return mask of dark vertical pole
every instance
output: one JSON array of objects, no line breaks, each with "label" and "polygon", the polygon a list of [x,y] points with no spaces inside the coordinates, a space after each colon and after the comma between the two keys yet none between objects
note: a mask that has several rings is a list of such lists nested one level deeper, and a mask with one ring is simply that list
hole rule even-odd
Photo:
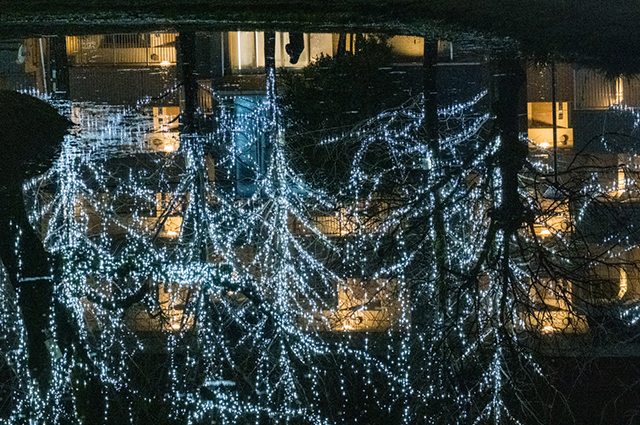
[{"label": "dark vertical pole", "polygon": [[265,32],[264,34],[265,40],[264,46],[265,64],[265,68],[268,76],[270,71],[275,71],[275,32]]},{"label": "dark vertical pole", "polygon": [[178,38],[178,61],[181,79],[184,91],[184,105],[181,117],[180,128],[181,126],[181,133],[191,133],[195,132],[195,119],[198,103],[197,95],[198,91],[197,79],[195,73],[195,65],[196,60],[195,55],[195,32],[181,32]]},{"label": "dark vertical pole", "polygon": [[346,52],[346,42],[347,34],[345,33],[340,33],[339,36],[336,55],[337,57],[344,56]]},{"label": "dark vertical pole", "polygon": [[437,40],[424,40],[423,75],[424,107],[424,127],[430,147],[438,157],[439,153],[439,145],[437,103],[436,69],[437,63],[437,48],[438,44]]},{"label": "dark vertical pole", "polygon": [[364,34],[360,33],[356,33],[355,36],[354,46],[353,53],[357,53],[356,52],[361,50],[364,43],[365,37],[364,39]]},{"label": "dark vertical pole", "polygon": [[502,199],[494,217],[497,225],[504,233],[501,247],[502,289],[502,297],[493,299],[495,315],[493,321],[499,332],[503,332],[504,316],[510,313],[506,307],[507,287],[512,277],[510,270],[511,238],[521,225],[525,215],[525,207],[519,194],[518,187],[518,179],[525,162],[528,151],[527,143],[520,140],[519,134],[526,117],[525,99],[526,91],[526,77],[523,69],[518,59],[514,57],[503,60],[493,77],[494,83],[494,100],[493,107],[495,115],[495,122],[500,135],[501,142],[498,152],[498,161],[501,175],[502,193]]},{"label": "dark vertical pole", "polygon": [[199,226],[203,219],[201,215],[201,205],[205,202],[204,187],[204,179],[203,148],[200,140],[191,136],[198,131],[196,119],[198,104],[198,88],[196,70],[196,38],[194,32],[181,32],[178,38],[178,50],[177,54],[180,77],[184,92],[184,106],[181,114],[180,131],[180,147],[185,153],[189,151],[190,155],[186,155],[186,167],[191,170],[194,178],[190,194],[189,203],[194,206],[192,215],[182,224],[182,239],[193,241],[200,247],[200,261],[206,262],[208,255],[206,241],[202,236]]},{"label": "dark vertical pole", "polygon": [[53,94],[58,98],[64,99],[68,98],[69,92],[69,82],[68,59],[66,49],[66,38],[63,34],[49,39],[51,49],[52,61],[51,67],[52,87]]},{"label": "dark vertical pole", "polygon": [[523,207],[518,190],[518,177],[524,165],[528,151],[526,142],[520,140],[519,134],[522,127],[522,121],[526,119],[524,100],[526,77],[518,59],[506,59],[500,65],[493,78],[495,87],[493,108],[496,117],[495,121],[500,135],[501,141],[498,153],[502,179],[502,204],[501,209],[506,215],[502,218],[507,225],[509,231],[514,231],[521,223]]},{"label": "dark vertical pole", "polygon": [[493,111],[495,115],[495,125],[500,137],[500,144],[497,154],[501,177],[502,198],[492,219],[492,225],[503,232],[501,245],[499,250],[500,278],[495,281],[492,299],[493,311],[490,324],[496,333],[496,343],[500,344],[507,332],[505,324],[509,322],[508,315],[512,314],[507,305],[509,289],[513,283],[510,261],[512,237],[524,220],[525,208],[518,191],[518,177],[524,165],[528,151],[527,143],[520,140],[519,133],[526,119],[526,76],[518,58],[514,56],[501,60],[493,76],[494,94]]},{"label": "dark vertical pole", "polygon": [[[437,101],[438,96],[437,89],[437,40],[431,40],[425,39],[424,44],[423,74],[424,110],[423,128],[433,159],[432,168],[429,173],[433,176],[432,180],[444,178],[443,169],[439,140]],[[447,305],[446,264],[447,260],[446,237],[446,230],[443,203],[438,183],[436,183],[432,191],[434,205],[433,214],[433,223],[435,234],[434,249],[437,273],[437,285],[440,313],[445,316]]]},{"label": "dark vertical pole", "polygon": [[553,162],[554,178],[554,182],[557,183],[558,179],[558,165],[557,158],[558,154],[557,135],[557,110],[556,87],[557,89],[555,66],[555,62],[551,62],[551,74],[552,104],[552,116],[553,138]]},{"label": "dark vertical pole", "polygon": [[[275,118],[275,109],[274,105],[275,99],[275,70],[276,66],[275,57],[275,47],[276,43],[275,32],[265,32],[265,41],[264,45],[265,63],[267,94],[271,106],[270,113],[270,117],[271,123]],[[269,138],[262,143],[262,144],[257,151],[261,172],[266,172],[267,163],[266,159],[270,155],[272,147],[268,145]],[[274,134],[270,139],[273,140],[278,136]]]}]

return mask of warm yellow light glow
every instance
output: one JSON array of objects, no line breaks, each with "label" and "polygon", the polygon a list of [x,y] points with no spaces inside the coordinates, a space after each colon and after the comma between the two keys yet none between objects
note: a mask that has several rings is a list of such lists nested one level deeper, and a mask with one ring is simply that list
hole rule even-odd
[{"label": "warm yellow light glow", "polygon": [[618,167],[617,182],[617,191],[620,196],[624,192],[626,188],[626,184],[624,168],[621,166]]},{"label": "warm yellow light glow", "polygon": [[524,318],[525,327],[532,331],[544,334],[558,333],[569,334],[585,334],[588,330],[588,324],[584,315],[577,314],[571,307],[572,299],[572,286],[571,282],[560,280],[560,281],[549,279],[531,283],[530,291],[530,298],[532,302],[541,307],[539,310],[526,312]]},{"label": "warm yellow light glow", "polygon": [[163,237],[173,238],[177,237],[180,233],[181,228],[182,224],[182,216],[171,216],[163,218],[164,224],[160,236]]},{"label": "warm yellow light glow", "polygon": [[528,130],[528,136],[534,148],[547,149],[553,147],[553,141],[556,140],[558,149],[571,149],[573,146],[573,128],[570,127],[570,113],[572,109],[570,102],[557,102],[554,116],[553,102],[528,102],[527,107],[527,111],[529,123]]},{"label": "warm yellow light glow", "polygon": [[159,235],[161,237],[173,238],[177,237],[180,233],[182,225],[182,218],[180,210],[180,201],[173,199],[173,195],[169,193],[156,193],[156,217],[152,218],[153,228],[157,228],[160,224],[162,226]]},{"label": "warm yellow light glow", "polygon": [[[176,63],[176,52],[175,43],[178,33],[149,33],[145,34],[138,34],[145,37],[137,37],[132,34],[110,34],[111,42],[105,42],[107,35],[66,36],[66,48],[68,57],[71,62],[78,65],[94,64],[98,65],[147,65],[151,63],[166,66]],[[144,38],[145,42],[141,42]]]},{"label": "warm yellow light glow", "polygon": [[177,138],[177,134],[179,127],[179,119],[181,111],[179,107],[153,107],[153,126],[155,134],[156,133],[176,132],[171,134],[173,136]]},{"label": "warm yellow light glow", "polygon": [[378,279],[348,278],[338,283],[338,304],[336,309],[312,313],[312,317],[303,319],[302,324],[310,329],[340,332],[380,332],[402,326],[400,319],[403,302],[399,285],[394,279],[376,278]]},{"label": "warm yellow light glow", "polygon": [[238,58],[238,70],[241,70],[242,68],[242,64],[241,45],[241,33],[239,32],[237,32]]},{"label": "warm yellow light glow", "polygon": [[174,331],[187,330],[193,326],[194,321],[194,317],[185,313],[185,306],[191,301],[191,291],[190,287],[178,285],[174,283],[161,283],[158,287],[158,299],[162,315],[161,325],[163,330],[168,331]]},{"label": "warm yellow light glow", "polygon": [[[389,47],[397,54],[403,57],[422,58],[424,51],[424,37],[406,36],[393,36],[388,41]],[[438,50],[440,51],[444,50],[448,52],[452,45],[450,42],[438,41]]]},{"label": "warm yellow light glow", "polygon": [[619,292],[617,297],[621,299],[626,294],[628,287],[627,279],[627,275],[626,271],[622,268],[621,267],[620,271]]},{"label": "warm yellow light glow", "polygon": [[571,219],[568,204],[566,201],[559,201],[551,199],[543,199],[540,205],[544,213],[536,218],[536,222],[534,226],[535,235],[544,238],[555,235],[562,235],[571,231]]},{"label": "warm yellow light glow", "polygon": [[398,289],[397,284],[394,280],[386,279],[375,279],[367,280],[359,278],[348,278],[338,285],[338,309],[328,313],[332,330],[347,332],[352,331],[378,331],[387,330],[393,323],[399,315],[401,301],[398,297]]},{"label": "warm yellow light glow", "polygon": [[618,77],[616,80],[616,88],[615,99],[615,103],[618,104],[622,103],[624,98],[624,93],[623,82],[622,78]]},{"label": "warm yellow light glow", "polygon": [[145,137],[146,144],[152,151],[169,153],[177,150],[180,146],[179,125],[180,107],[153,107],[153,132],[148,133]]},{"label": "warm yellow light glow", "polygon": [[176,132],[165,132],[163,133],[157,132],[155,133],[151,133],[146,136],[147,145],[151,151],[160,152],[171,153],[177,151],[180,145],[179,138]]}]

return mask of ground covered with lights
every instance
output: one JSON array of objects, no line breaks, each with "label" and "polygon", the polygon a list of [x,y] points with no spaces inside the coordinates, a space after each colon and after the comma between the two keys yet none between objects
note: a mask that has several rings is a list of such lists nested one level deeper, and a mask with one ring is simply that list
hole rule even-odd
[{"label": "ground covered with lights", "polygon": [[[640,83],[628,73],[636,58],[620,68],[599,69],[553,55],[544,61],[523,42],[438,30],[402,36],[367,32],[302,30],[300,22],[285,30],[216,30],[191,24],[176,29],[139,27],[101,32],[76,27],[68,33],[29,34],[23,25],[19,35],[0,38],[0,98],[9,111],[0,118],[0,140],[18,153],[1,170],[26,170],[15,187],[16,172],[6,172],[1,183],[4,273],[0,279],[0,418],[8,424],[499,424],[632,423],[637,412],[640,299],[640,196],[639,181]],[[15,25],[28,14],[24,10],[13,15]],[[46,260],[34,254],[45,248]]]}]

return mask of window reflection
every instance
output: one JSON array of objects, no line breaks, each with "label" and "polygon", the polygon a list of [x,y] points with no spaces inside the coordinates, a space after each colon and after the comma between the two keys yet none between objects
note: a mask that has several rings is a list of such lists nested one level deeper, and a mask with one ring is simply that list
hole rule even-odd
[{"label": "window reflection", "polygon": [[[178,48],[181,34],[164,32],[31,38],[20,42],[20,81],[14,76],[15,88],[28,88],[66,100],[70,118],[78,125],[82,148],[109,157],[103,168],[109,173],[109,182],[95,182],[95,197],[79,192],[72,213],[91,238],[104,233],[123,239],[129,232],[138,231],[157,238],[160,244],[176,244],[185,237],[186,213],[192,199],[179,187],[188,167],[201,160],[206,202],[221,208],[215,190],[233,190],[238,204],[248,204],[262,195],[255,179],[266,169],[268,131],[266,103],[268,88],[265,65],[265,33],[256,30],[194,35],[203,47],[194,54],[195,99],[186,99],[184,65]],[[581,237],[586,247],[598,247],[621,235],[618,228],[602,229],[602,223],[613,223],[622,213],[624,227],[633,222],[638,195],[637,178],[639,162],[628,139],[598,138],[604,125],[611,126],[611,133],[637,137],[637,109],[640,105],[640,81],[625,77],[609,77],[601,72],[569,63],[527,66],[526,135],[531,161],[544,164],[544,182],[527,193],[534,216],[530,227],[519,232],[546,246],[573,242]],[[586,320],[575,294],[595,302],[637,302],[639,297],[634,267],[637,241],[625,234],[621,243],[627,257],[623,265],[612,260],[620,253],[608,253],[606,272],[596,266],[584,280],[533,279],[527,298],[541,309],[521,315],[528,327],[545,333],[566,332],[587,332]],[[323,317],[325,330],[354,331],[387,330],[396,325],[400,303],[397,286],[391,278],[366,280],[340,276],[345,282],[335,286],[338,307],[314,313]],[[300,239],[315,233],[333,239],[382,236],[387,230],[384,225],[394,207],[387,201],[350,200],[328,208],[313,207],[304,223],[290,215],[287,228]],[[275,32],[275,67],[297,72],[323,56],[330,57],[357,50],[357,39],[368,35]],[[477,56],[458,51],[454,41],[437,42],[439,82],[463,78],[472,89],[484,83]],[[225,122],[233,122],[232,131],[215,135],[236,149],[232,160],[217,152],[199,152],[199,158],[187,158],[184,127],[186,106],[192,100],[199,120],[194,132],[213,139],[211,130]],[[393,74],[402,79],[421,81],[425,42],[421,37],[396,36],[387,41],[395,57]],[[144,197],[122,191],[122,179],[139,184],[144,190]],[[559,190],[564,184],[581,193],[598,193],[585,202]],[[162,285],[157,302],[171,305],[168,316],[178,315]],[[425,176],[431,171],[431,158],[418,158]],[[107,209],[118,219],[108,223],[99,209]],[[441,89],[442,98],[467,89]],[[379,288],[379,296],[369,294]],[[418,118],[406,114],[406,120]],[[251,131],[238,131],[253,126]]]}]

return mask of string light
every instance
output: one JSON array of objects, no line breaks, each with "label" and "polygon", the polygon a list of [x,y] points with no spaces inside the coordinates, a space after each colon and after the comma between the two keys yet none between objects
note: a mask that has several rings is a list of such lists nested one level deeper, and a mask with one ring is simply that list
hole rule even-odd
[{"label": "string light", "polygon": [[[50,312],[50,338],[62,355],[51,355],[52,382],[46,387],[30,378],[24,328],[15,299],[3,282],[0,344],[16,374],[16,391],[8,423],[59,423],[70,419],[81,424],[83,391],[98,383],[103,423],[113,421],[115,404],[129,423],[137,423],[140,405],[159,403],[171,406],[170,421],[195,425],[214,419],[221,423],[255,422],[327,424],[357,420],[360,412],[346,413],[354,404],[369,412],[396,412],[402,423],[485,423],[520,422],[505,399],[509,391],[518,390],[513,367],[525,368],[537,377],[543,372],[520,338],[532,321],[523,305],[531,306],[531,260],[525,250],[514,256],[508,246],[541,246],[561,264],[558,253],[573,246],[568,230],[547,226],[542,241],[523,228],[514,233],[499,227],[493,214],[502,206],[502,177],[496,161],[502,141],[494,132],[487,91],[473,99],[438,110],[438,151],[425,137],[424,98],[418,97],[399,108],[372,117],[351,130],[319,141],[320,145],[356,144],[348,184],[333,196],[291,166],[288,135],[275,90],[275,76],[271,70],[264,96],[218,98],[214,132],[181,134],[178,142],[158,151],[150,148],[145,137],[154,128],[146,100],[133,108],[49,101],[68,115],[73,109],[77,127],[65,140],[61,157],[48,173],[24,185],[32,222],[44,230],[44,242],[63,264],[55,277],[55,301],[65,309]],[[161,358],[166,369],[167,395],[141,396],[135,360],[151,352],[158,340],[162,342]],[[588,203],[612,191],[594,175],[581,192],[585,199],[576,212],[576,224],[587,215]],[[552,172],[544,161],[530,161],[533,181]],[[67,319],[76,332],[70,345],[58,326]],[[528,208],[538,212],[543,207],[521,187]],[[207,156],[215,156],[215,179],[209,178]],[[626,308],[622,316],[638,321],[638,311]],[[556,329],[542,319],[540,331]],[[382,166],[369,160],[383,156]],[[445,218],[440,229],[436,212]],[[329,392],[324,383],[336,383]]]}]

